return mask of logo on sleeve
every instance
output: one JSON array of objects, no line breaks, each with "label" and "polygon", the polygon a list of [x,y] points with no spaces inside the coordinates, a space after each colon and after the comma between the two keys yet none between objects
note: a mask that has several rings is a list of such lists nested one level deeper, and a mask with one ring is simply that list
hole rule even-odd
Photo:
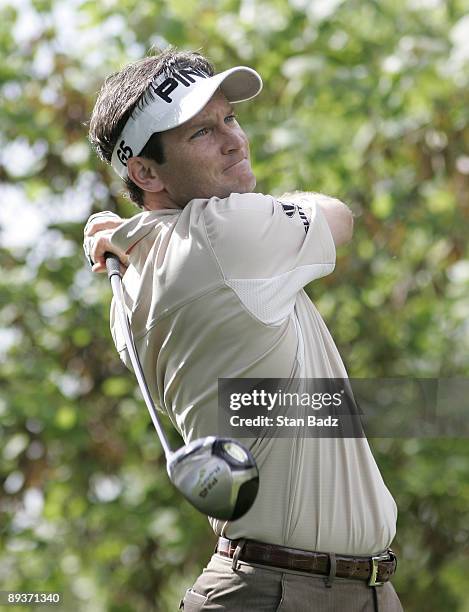
[{"label": "logo on sleeve", "polygon": [[293,204],[286,203],[280,202],[281,205],[284,212],[289,218],[293,218],[296,212],[297,207]]},{"label": "logo on sleeve", "polygon": [[303,223],[306,234],[309,229],[309,221],[307,216],[304,210],[300,206],[293,204],[279,201],[283,211],[287,217],[292,218],[294,217],[297,211]]},{"label": "logo on sleeve", "polygon": [[303,223],[305,229],[305,233],[307,233],[309,229],[309,221],[307,216],[305,212],[302,208],[298,206],[298,209],[299,215]]}]

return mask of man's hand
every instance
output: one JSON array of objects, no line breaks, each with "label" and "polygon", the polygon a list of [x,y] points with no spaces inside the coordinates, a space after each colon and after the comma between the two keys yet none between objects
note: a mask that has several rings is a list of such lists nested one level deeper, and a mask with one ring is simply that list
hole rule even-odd
[{"label": "man's hand", "polygon": [[105,252],[111,252],[115,254],[119,257],[121,264],[121,273],[124,274],[129,264],[129,259],[128,255],[111,244],[110,239],[114,231],[123,224],[125,220],[112,213],[108,213],[105,215],[99,213],[96,215],[92,215],[85,226],[84,233],[84,249],[92,263],[92,271],[98,273],[106,272],[106,266],[104,256]]}]

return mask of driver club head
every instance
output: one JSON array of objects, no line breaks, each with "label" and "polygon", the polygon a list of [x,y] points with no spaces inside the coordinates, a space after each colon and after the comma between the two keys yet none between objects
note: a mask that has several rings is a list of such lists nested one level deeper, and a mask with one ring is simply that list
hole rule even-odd
[{"label": "driver club head", "polygon": [[168,462],[167,469],[170,479],[183,496],[201,512],[211,517],[223,520],[237,520],[249,510],[255,501],[259,485],[259,472],[252,453],[238,442],[232,439],[209,436],[192,442],[175,452]]}]

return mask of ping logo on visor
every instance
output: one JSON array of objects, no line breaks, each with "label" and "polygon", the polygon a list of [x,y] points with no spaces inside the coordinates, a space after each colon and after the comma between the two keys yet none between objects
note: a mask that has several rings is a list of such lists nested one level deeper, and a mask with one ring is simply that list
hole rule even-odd
[{"label": "ping logo on visor", "polygon": [[256,71],[248,67],[238,66],[212,76],[200,69],[192,67],[179,69],[156,77],[148,87],[154,98],[142,108],[135,108],[118,139],[112,155],[111,164],[113,168],[123,179],[127,178],[127,163],[130,158],[139,154],[154,133],[172,129],[188,121],[203,109],[219,87],[230,103],[240,102],[254,97],[262,90],[262,80]]},{"label": "ping logo on visor", "polygon": [[194,84],[196,78],[209,78],[209,75],[198,69],[194,68],[190,68],[186,69],[182,69],[173,73],[171,77],[164,78],[164,80],[159,79],[151,84],[150,87],[155,94],[168,104],[172,104],[173,100],[169,95],[181,84],[186,88]]}]

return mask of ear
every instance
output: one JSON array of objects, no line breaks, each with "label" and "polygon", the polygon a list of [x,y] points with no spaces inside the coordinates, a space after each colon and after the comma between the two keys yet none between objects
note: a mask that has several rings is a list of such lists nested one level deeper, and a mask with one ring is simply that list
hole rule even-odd
[{"label": "ear", "polygon": [[146,158],[137,156],[130,158],[127,162],[127,170],[129,178],[138,186],[143,190],[149,192],[160,192],[165,188],[162,180],[160,177],[156,168],[156,162]]}]

